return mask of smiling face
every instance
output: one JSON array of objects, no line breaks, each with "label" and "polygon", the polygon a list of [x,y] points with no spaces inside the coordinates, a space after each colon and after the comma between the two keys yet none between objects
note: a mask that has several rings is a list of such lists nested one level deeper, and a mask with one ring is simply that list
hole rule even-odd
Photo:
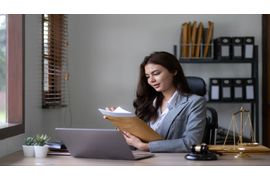
[{"label": "smiling face", "polygon": [[176,89],[173,83],[173,79],[175,75],[175,73],[173,73],[169,72],[166,68],[160,65],[151,63],[149,63],[145,65],[145,75],[147,79],[148,84],[154,88],[157,92],[162,92],[163,94],[170,91],[174,92]]}]

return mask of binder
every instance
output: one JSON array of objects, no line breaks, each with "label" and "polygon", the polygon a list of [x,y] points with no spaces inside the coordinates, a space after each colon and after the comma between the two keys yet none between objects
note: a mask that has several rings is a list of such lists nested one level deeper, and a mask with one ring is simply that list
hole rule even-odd
[{"label": "binder", "polygon": [[210,53],[209,49],[210,43],[211,45],[213,35],[214,23],[210,21],[208,21],[208,28],[206,38],[204,50],[203,56],[204,58],[209,57],[209,51]]},{"label": "binder", "polygon": [[198,34],[196,44],[195,57],[197,58],[201,57],[201,47],[203,32],[203,25],[200,21],[198,28]]},{"label": "binder", "polygon": [[234,100],[240,100],[238,101],[244,100],[244,80],[242,79],[233,79],[233,90]]},{"label": "binder", "polygon": [[224,101],[231,101],[233,96],[232,95],[232,80],[230,79],[222,79],[221,82],[222,80],[221,84],[222,88],[221,86],[221,99]]},{"label": "binder", "polygon": [[191,22],[188,22],[187,25],[187,38],[186,47],[187,45],[186,52],[188,54],[186,54],[189,59],[191,56],[191,38],[192,28],[191,30],[192,26],[191,28]]},{"label": "binder", "polygon": [[248,100],[254,100],[255,98],[255,94],[254,90],[255,92],[254,85],[255,87],[254,80],[252,79],[247,79],[245,83],[245,96],[246,94],[245,99]]},{"label": "binder", "polygon": [[197,23],[198,22],[194,21],[192,26],[191,41],[191,56],[192,58],[195,57],[196,43],[197,29]]},{"label": "binder", "polygon": [[210,83],[209,99],[212,101],[216,101],[220,100],[220,79],[212,78],[210,78],[210,82],[209,85]]},{"label": "binder", "polygon": [[232,59],[242,59],[243,57],[243,38],[241,37],[233,37],[232,40]]},{"label": "binder", "polygon": [[247,59],[253,59],[254,57],[254,37],[244,37],[244,57],[242,58]]},{"label": "binder", "polygon": [[230,60],[231,58],[231,37],[220,37],[215,40],[216,54],[216,58],[219,60]]},{"label": "binder", "polygon": [[187,51],[188,46],[187,42],[188,44],[188,38],[187,40],[188,34],[188,25],[187,23],[183,23],[182,25],[181,32],[181,46],[180,46],[181,48],[180,53],[181,51],[181,56],[182,58],[186,58],[188,56]]}]

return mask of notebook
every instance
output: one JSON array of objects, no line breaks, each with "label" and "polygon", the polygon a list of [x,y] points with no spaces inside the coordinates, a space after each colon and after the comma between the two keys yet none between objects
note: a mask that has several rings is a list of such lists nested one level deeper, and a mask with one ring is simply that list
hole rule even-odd
[{"label": "notebook", "polygon": [[154,154],[149,152],[139,151],[132,151],[129,146],[126,142],[121,132],[115,129],[93,129],[71,128],[55,128],[56,131],[60,139],[63,141],[71,155],[75,157],[84,158],[108,159],[131,160],[135,160],[142,159],[154,156]]}]

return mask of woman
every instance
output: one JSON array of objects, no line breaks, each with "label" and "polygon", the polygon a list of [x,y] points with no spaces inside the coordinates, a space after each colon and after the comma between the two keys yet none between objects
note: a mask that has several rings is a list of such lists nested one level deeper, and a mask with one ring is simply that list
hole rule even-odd
[{"label": "woman", "polygon": [[204,132],[206,120],[206,102],[204,98],[196,95],[192,95],[188,86],[182,69],[177,59],[172,55],[166,52],[156,52],[146,57],[140,66],[140,74],[137,88],[136,97],[134,101],[135,114],[140,118],[149,124],[150,127],[164,137],[164,140],[154,141],[147,143],[142,141],[135,136],[127,132],[123,133],[128,144],[140,150],[154,152],[187,152],[192,145],[201,143]]}]

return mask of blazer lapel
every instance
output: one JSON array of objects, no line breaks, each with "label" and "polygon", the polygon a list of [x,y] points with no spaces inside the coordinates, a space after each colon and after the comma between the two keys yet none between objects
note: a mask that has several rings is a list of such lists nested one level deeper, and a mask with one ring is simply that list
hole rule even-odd
[{"label": "blazer lapel", "polygon": [[161,127],[158,133],[164,137],[165,138],[166,138],[168,131],[171,125],[175,118],[183,109],[187,104],[188,98],[188,96],[182,96],[184,95],[180,96],[180,99],[176,106],[171,110],[169,111],[160,127]]}]

